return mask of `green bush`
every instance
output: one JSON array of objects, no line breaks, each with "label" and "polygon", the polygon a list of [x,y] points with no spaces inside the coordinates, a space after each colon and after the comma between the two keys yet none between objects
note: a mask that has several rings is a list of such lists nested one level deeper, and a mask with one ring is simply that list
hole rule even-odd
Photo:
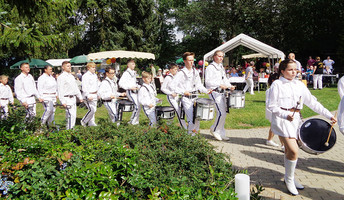
[{"label": "green bush", "polygon": [[[102,120],[97,127],[77,127],[73,130],[63,131],[52,130],[45,132],[38,126],[29,125],[37,129],[16,129],[17,124],[8,124],[1,134],[2,144],[0,148],[1,163],[0,171],[16,183],[11,187],[7,198],[12,199],[162,199],[236,199],[234,189],[234,176],[237,172],[232,169],[229,156],[215,152],[213,146],[208,143],[206,139],[198,135],[192,137],[184,130],[172,125],[163,124],[158,128],[151,128],[147,125],[139,126],[132,126],[123,121],[119,127],[107,120]],[[258,185],[252,194],[253,198],[258,199],[262,188]]]}]

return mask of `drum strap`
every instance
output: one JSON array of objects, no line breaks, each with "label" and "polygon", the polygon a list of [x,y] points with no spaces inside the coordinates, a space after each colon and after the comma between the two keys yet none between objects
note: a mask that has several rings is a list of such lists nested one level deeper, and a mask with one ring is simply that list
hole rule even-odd
[{"label": "drum strap", "polygon": [[[196,73],[195,75],[196,71],[194,67],[191,69],[193,69],[193,73],[192,80],[193,85],[192,88],[193,86],[193,91],[197,90],[196,89]],[[180,70],[184,73],[185,77],[185,79],[188,80],[188,77],[185,71],[184,70]]]},{"label": "drum strap", "polygon": [[118,85],[114,82],[113,81],[114,86],[113,88],[111,82],[107,79],[103,79],[106,80],[108,82],[110,86],[113,93],[117,92],[115,90],[115,89],[117,86]]},{"label": "drum strap", "polygon": [[[149,94],[151,99],[154,99],[154,96],[152,96],[150,91],[144,84],[143,87],[145,87]],[[154,93],[156,94],[156,92],[153,86],[151,85],[150,85]]]}]

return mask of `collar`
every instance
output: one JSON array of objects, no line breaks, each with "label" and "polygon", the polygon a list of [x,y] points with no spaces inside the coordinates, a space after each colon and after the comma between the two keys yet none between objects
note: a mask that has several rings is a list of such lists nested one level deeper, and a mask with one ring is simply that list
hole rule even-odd
[{"label": "collar", "polygon": [[29,76],[30,75],[29,72],[26,76],[26,74],[22,72],[22,74],[21,72],[22,76],[26,77],[25,78]]},{"label": "collar", "polygon": [[283,83],[289,83],[297,81],[295,80],[297,79],[289,80],[287,79],[282,76],[279,78]]},{"label": "collar", "polygon": [[219,63],[219,64],[213,61],[211,64],[212,65],[218,70],[220,70],[222,67],[222,63]]}]

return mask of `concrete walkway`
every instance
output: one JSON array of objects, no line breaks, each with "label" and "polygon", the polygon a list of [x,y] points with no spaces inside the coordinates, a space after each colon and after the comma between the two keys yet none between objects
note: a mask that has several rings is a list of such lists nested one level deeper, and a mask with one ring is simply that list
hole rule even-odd
[{"label": "concrete walkway", "polygon": [[[344,200],[344,137],[339,130],[337,124],[334,127],[336,131],[337,141],[334,147],[325,153],[318,155],[309,154],[301,150],[299,152],[299,157],[295,177],[305,186],[305,190],[299,190],[300,195],[296,196],[290,195],[283,181],[284,169],[283,153],[279,147],[271,147],[264,144],[268,135],[269,128],[265,128],[242,130],[227,130],[227,136],[230,137],[230,141],[219,141],[215,140],[208,130],[201,130],[201,134],[211,142],[216,148],[220,152],[229,154],[234,168],[239,169],[247,169],[250,176],[251,186],[258,184],[262,185],[265,189],[260,195],[269,200],[276,199],[288,199],[337,200]],[[273,140],[277,143],[280,143],[276,135]],[[323,118],[319,116],[314,116],[317,118]]]}]

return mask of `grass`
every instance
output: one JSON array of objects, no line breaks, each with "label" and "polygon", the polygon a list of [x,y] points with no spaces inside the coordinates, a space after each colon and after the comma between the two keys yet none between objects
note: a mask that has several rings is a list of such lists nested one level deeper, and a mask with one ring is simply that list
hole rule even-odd
[{"label": "grass", "polygon": [[[230,109],[230,112],[227,116],[225,126],[226,129],[246,129],[264,127],[270,126],[269,121],[265,117],[265,91],[255,91],[255,95],[251,95],[247,93],[245,97],[245,107],[241,109]],[[329,88],[325,88],[322,90],[310,90],[312,94],[316,97],[321,104],[331,111],[337,110],[340,100],[336,86]],[[58,107],[56,110],[55,119],[56,124],[65,127],[65,110]],[[102,119],[108,119],[108,113],[104,105],[97,109],[95,119],[96,117],[96,122]],[[301,111],[302,117],[307,118],[318,114],[314,112],[306,106],[303,107],[305,108]],[[77,125],[80,125],[80,121],[87,111],[87,109],[78,107],[77,114]],[[209,129],[214,122],[214,120],[209,121],[201,121],[201,129]],[[163,100],[162,106],[170,106],[166,98],[166,95],[158,94],[158,98]],[[43,108],[42,104],[37,103],[37,116],[41,116],[43,113]],[[140,122],[149,121],[145,114],[141,110],[140,118]],[[132,113],[126,112],[123,116],[123,120],[129,120]],[[204,95],[200,98],[208,98],[208,95]],[[174,123],[178,123],[176,116],[174,119]]]}]

